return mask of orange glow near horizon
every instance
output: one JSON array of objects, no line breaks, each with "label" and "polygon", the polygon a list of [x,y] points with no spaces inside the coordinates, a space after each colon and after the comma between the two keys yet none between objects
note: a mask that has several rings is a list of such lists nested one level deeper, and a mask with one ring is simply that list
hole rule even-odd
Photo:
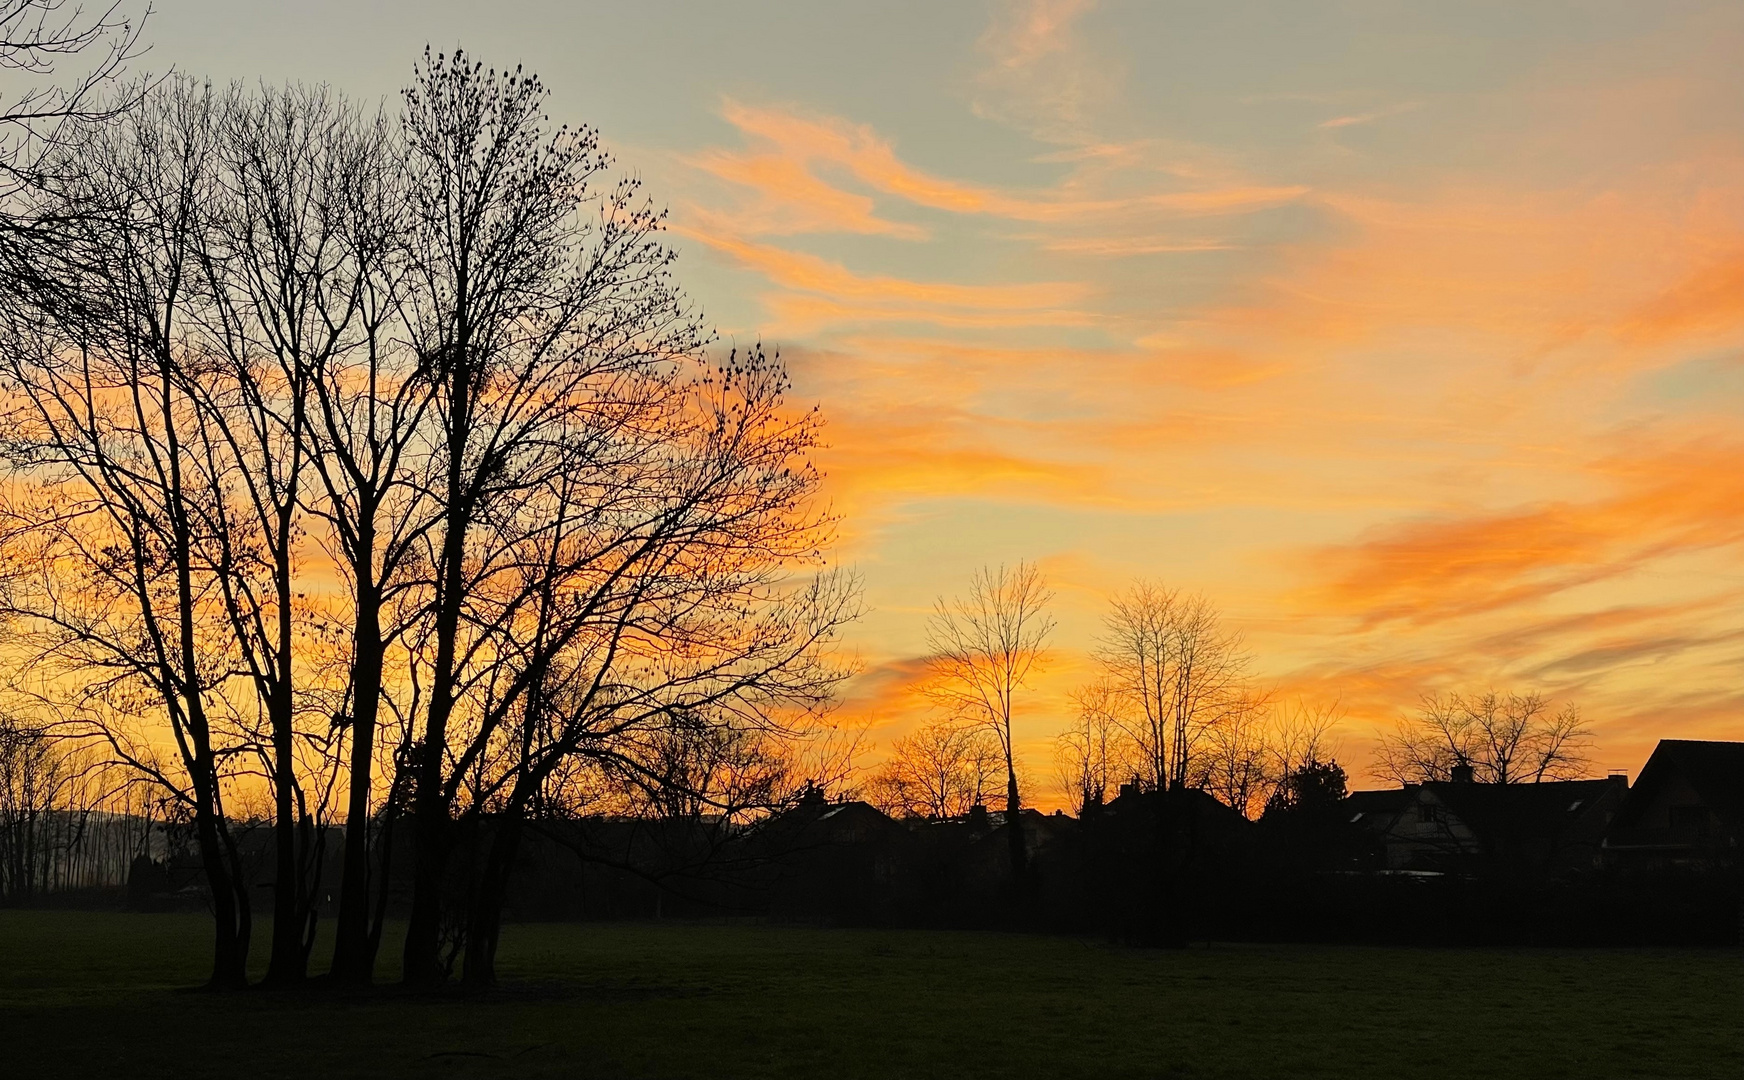
[{"label": "orange glow near horizon", "polygon": [[[1329,111],[1291,152],[1190,142],[1143,129],[1122,100],[1137,77],[1098,52],[1093,3],[1004,4],[979,42],[970,109],[1030,140],[1052,183],[955,179],[936,145],[925,168],[904,156],[902,137],[851,116],[731,95],[718,108],[733,137],[685,157],[678,229],[750,290],[754,318],[737,332],[778,341],[832,422],[824,462],[844,525],[843,560],[863,568],[877,610],[862,631],[865,666],[845,710],[887,738],[925,715],[921,637],[932,598],[958,590],[979,564],[1034,558],[1050,569],[1060,623],[1053,661],[1031,695],[1024,746],[1039,777],[1088,660],[1108,593],[1137,575],[1208,593],[1246,634],[1261,682],[1282,696],[1342,705],[1342,756],[1362,787],[1374,736],[1425,693],[1462,688],[1535,688],[1580,704],[1599,734],[1596,766],[1636,769],[1658,736],[1744,737],[1740,691],[1744,566],[1744,142],[1697,98],[1710,69],[1634,87],[1565,49],[1507,89],[1519,117],[1503,122],[1482,93]],[[1399,158],[1408,127],[1472,141],[1470,157],[1433,170]],[[1457,106],[1476,101],[1489,116],[1462,125]]]},{"label": "orange glow near horizon", "polygon": [[[1054,653],[1016,720],[1041,806],[1051,807],[1052,742],[1085,678],[1109,595],[1140,576],[1207,595],[1245,637],[1258,682],[1281,698],[1341,707],[1340,759],[1364,788],[1375,738],[1428,692],[1535,689],[1580,706],[1597,735],[1595,769],[1638,769],[1659,737],[1744,738],[1744,127],[1744,6],[1716,1],[1584,8],[1512,4],[1122,5],[1106,0],[996,0],[985,6],[918,5],[862,17],[825,4],[782,12],[701,6],[684,20],[623,9],[542,14],[540,42],[495,29],[486,13],[432,13],[429,24],[361,39],[391,89],[427,38],[526,63],[553,87],[553,120],[589,122],[670,210],[680,278],[732,344],[778,347],[795,376],[795,404],[822,406],[826,492],[842,522],[833,560],[859,570],[870,610],[846,643],[863,661],[841,710],[882,748],[922,717],[926,615],[984,564],[1038,562],[1055,593]],[[209,47],[171,11],[159,25],[164,61],[204,73],[213,55],[273,73],[275,60]],[[659,43],[663,76],[646,72],[645,42]]]}]

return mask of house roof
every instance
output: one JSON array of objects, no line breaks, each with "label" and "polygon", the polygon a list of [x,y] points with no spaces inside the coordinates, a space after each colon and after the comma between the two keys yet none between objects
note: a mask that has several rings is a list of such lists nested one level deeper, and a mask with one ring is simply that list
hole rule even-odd
[{"label": "house roof", "polygon": [[1673,768],[1694,788],[1704,804],[1717,814],[1734,819],[1744,817],[1744,742],[1700,740],[1660,740],[1637,782],[1659,783],[1659,775]]},{"label": "house roof", "polygon": [[1679,779],[1688,785],[1702,804],[1723,821],[1744,824],[1744,742],[1697,740],[1660,740],[1613,821],[1610,842],[1613,846],[1651,846],[1672,843],[1687,846],[1688,838],[1678,839],[1668,835],[1663,827],[1642,829],[1643,816],[1667,785]]},{"label": "house roof", "polygon": [[802,832],[828,836],[835,839],[866,839],[881,831],[903,831],[903,827],[881,811],[864,801],[854,800],[832,803],[818,799],[803,801],[771,819],[765,826],[765,831]]},{"label": "house roof", "polygon": [[1619,796],[1626,788],[1621,778],[1512,784],[1435,781],[1421,785],[1423,791],[1433,795],[1481,839],[1510,841],[1551,840],[1557,838],[1599,800]]},{"label": "house roof", "polygon": [[1372,828],[1386,828],[1415,797],[1415,787],[1403,787],[1394,789],[1351,791],[1342,802],[1346,822]]}]

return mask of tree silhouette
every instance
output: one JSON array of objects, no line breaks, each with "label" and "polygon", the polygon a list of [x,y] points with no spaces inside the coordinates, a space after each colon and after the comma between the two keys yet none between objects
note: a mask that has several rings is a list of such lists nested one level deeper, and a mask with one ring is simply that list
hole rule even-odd
[{"label": "tree silhouette", "polygon": [[1537,692],[1502,694],[1492,690],[1476,695],[1424,696],[1416,715],[1401,718],[1394,732],[1381,738],[1374,767],[1375,775],[1401,784],[1453,779],[1456,767],[1468,766],[1475,781],[1502,784],[1572,779],[1582,776],[1591,765],[1586,752],[1591,743],[1591,732],[1584,724],[1578,707],[1569,703],[1552,713],[1550,701]]},{"label": "tree silhouette", "polygon": [[1020,814],[1021,804],[1013,729],[1014,700],[1045,657],[1045,646],[1055,624],[1045,609],[1052,597],[1035,565],[1020,562],[1014,567],[983,568],[972,575],[967,595],[937,602],[928,627],[929,664],[935,677],[927,692],[952,715],[984,726],[996,736],[1003,756],[1007,780],[1006,813],[1012,874],[1019,883],[1024,879],[1026,858]]}]

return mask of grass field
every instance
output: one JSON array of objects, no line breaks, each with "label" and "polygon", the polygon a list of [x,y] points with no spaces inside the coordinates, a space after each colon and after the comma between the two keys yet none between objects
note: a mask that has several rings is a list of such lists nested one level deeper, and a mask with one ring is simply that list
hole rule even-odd
[{"label": "grass field", "polygon": [[1131,951],[1077,940],[966,933],[897,932],[687,924],[515,925],[504,933],[501,989],[474,999],[451,993],[408,995],[391,988],[342,997],[316,992],[215,996],[185,991],[203,975],[207,926],[201,917],[0,911],[0,1076],[13,1077],[789,1077],[1744,1077],[1744,954],[1734,951],[1537,951],[1211,946],[1180,952]]}]

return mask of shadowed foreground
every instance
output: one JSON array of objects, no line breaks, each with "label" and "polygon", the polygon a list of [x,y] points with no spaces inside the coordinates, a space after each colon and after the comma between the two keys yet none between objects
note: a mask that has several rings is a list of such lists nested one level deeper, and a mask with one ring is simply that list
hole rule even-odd
[{"label": "shadowed foreground", "polygon": [[0,1036],[9,1076],[552,1076],[657,1077],[1282,1076],[1543,1077],[1744,1075],[1744,955],[1736,951],[1532,951],[1213,946],[1178,953],[1131,951],[1071,940],[967,933],[858,931],[685,924],[515,925],[503,936],[502,988],[478,999],[443,993],[407,996],[392,988],[339,998],[320,991],[213,996],[180,992],[207,972],[208,922],[197,916],[0,911]]}]

